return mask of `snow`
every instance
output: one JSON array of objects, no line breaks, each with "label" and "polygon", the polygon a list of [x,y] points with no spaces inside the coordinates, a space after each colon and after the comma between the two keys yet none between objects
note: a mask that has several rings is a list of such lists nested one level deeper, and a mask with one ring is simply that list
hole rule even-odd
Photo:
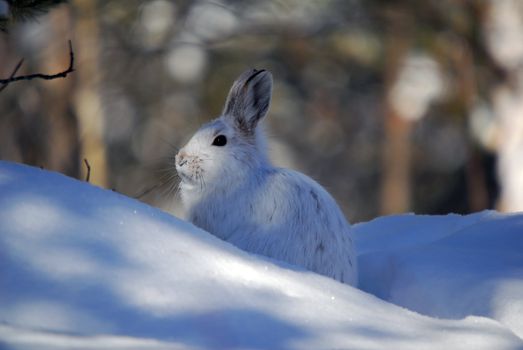
[{"label": "snow", "polygon": [[[356,227],[359,246],[364,253],[358,256],[363,265],[361,288],[386,300],[423,314],[439,318],[460,319],[470,315],[478,315],[496,319],[523,339],[523,214],[504,215],[486,211],[465,217],[455,216],[401,216],[379,219]],[[396,233],[397,226],[401,226],[401,231],[410,233],[404,235]],[[386,277],[378,280],[371,278],[377,275]]]},{"label": "snow", "polygon": [[286,264],[246,253],[175,217],[127,197],[48,171],[0,161],[0,348],[13,349],[439,349],[523,349],[523,215],[502,215],[491,211],[467,216],[427,216],[405,215],[386,217],[354,226],[360,261],[360,290]]}]

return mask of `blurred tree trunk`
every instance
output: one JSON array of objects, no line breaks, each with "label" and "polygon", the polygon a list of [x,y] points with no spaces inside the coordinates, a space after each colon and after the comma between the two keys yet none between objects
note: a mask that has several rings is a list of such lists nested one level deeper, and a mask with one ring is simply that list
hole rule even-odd
[{"label": "blurred tree trunk", "polygon": [[[100,35],[98,19],[99,14],[97,11],[98,1],[88,0],[74,0],[71,2],[76,18],[74,30],[75,40],[75,47],[77,86],[74,102],[79,124],[81,149],[81,156],[80,161],[87,159],[91,166],[90,182],[103,187],[108,186],[106,151],[103,140],[104,126],[103,112],[100,91],[101,70],[100,57]],[[86,176],[86,168],[82,165],[83,176]]]},{"label": "blurred tree trunk", "polygon": [[[48,116],[48,139],[45,156],[46,162],[42,165],[46,168],[56,170],[73,177],[79,177],[78,127],[76,117],[72,110],[71,99],[74,83],[74,76],[72,75],[67,79],[59,79],[42,82],[46,88],[41,90],[44,97],[42,101],[44,110]],[[56,72],[61,71],[69,65],[69,56],[67,52],[67,43],[61,38],[67,38],[71,22],[69,7],[61,7],[49,13],[51,28],[53,33],[45,51],[40,71],[47,72]]]},{"label": "blurred tree trunk", "polygon": [[390,13],[388,17],[390,26],[386,36],[384,99],[384,140],[382,145],[383,149],[383,167],[380,209],[382,215],[405,212],[411,209],[411,145],[410,138],[412,126],[412,121],[408,120],[397,113],[391,103],[390,94],[398,76],[400,67],[408,51],[410,42],[409,32],[406,24],[407,20],[398,13]]},{"label": "blurred tree trunk", "polygon": [[[42,167],[63,173],[69,176],[78,177],[79,170],[78,133],[76,117],[72,109],[71,98],[76,75],[72,74],[65,79],[23,81],[11,84],[3,92],[2,99],[6,108],[2,114],[2,127],[6,128],[0,136],[4,150],[2,157],[11,160]],[[70,64],[67,41],[70,36],[71,21],[69,7],[59,6],[40,18],[47,33],[39,37],[39,41],[24,40],[19,32],[3,33],[3,43],[7,44],[5,58],[20,60],[20,55],[17,51],[17,41],[22,40],[20,47],[28,54],[18,74],[39,72],[45,74],[64,71]],[[41,15],[40,11],[28,6],[23,6],[24,11]],[[14,67],[14,62],[8,62],[7,67]]]},{"label": "blurred tree trunk", "polygon": [[505,82],[493,90],[492,97],[493,107],[498,126],[498,175],[501,187],[501,197],[498,204],[500,210],[507,211],[523,211],[523,39],[523,3],[518,0],[495,1],[491,0],[488,13],[484,22],[484,28],[487,45],[491,55],[501,67],[505,70],[507,78]]},{"label": "blurred tree trunk", "polygon": [[411,151],[410,136],[412,128],[412,122],[401,117],[389,106],[386,110],[385,115],[385,139],[383,143],[383,155],[384,159],[383,170],[383,179],[381,203],[381,214],[384,215],[407,212],[411,207]]},{"label": "blurred tree trunk", "polygon": [[[460,114],[464,120],[471,109],[478,94],[477,91],[478,82],[476,81],[475,70],[476,65],[471,47],[467,42],[456,37],[452,42],[450,47],[449,54],[450,61],[455,71],[461,73],[456,76],[456,82],[457,86],[455,99],[461,111]],[[489,198],[485,170],[479,153],[474,144],[469,142],[469,150],[470,154],[465,165],[465,171],[467,190],[467,199],[469,211],[476,212],[489,208]]]}]

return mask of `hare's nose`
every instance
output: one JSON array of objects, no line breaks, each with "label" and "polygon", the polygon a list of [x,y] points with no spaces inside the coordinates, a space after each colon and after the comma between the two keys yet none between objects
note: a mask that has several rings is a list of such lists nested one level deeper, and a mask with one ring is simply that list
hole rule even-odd
[{"label": "hare's nose", "polygon": [[176,164],[181,167],[187,163],[187,159],[186,158],[187,156],[185,152],[181,151],[176,155]]}]

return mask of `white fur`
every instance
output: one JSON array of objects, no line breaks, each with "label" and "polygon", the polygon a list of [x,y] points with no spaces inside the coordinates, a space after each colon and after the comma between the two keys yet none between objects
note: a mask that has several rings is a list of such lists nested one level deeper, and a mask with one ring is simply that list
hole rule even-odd
[{"label": "white fur", "polygon": [[[257,124],[266,114],[272,91],[272,78],[269,72],[252,70],[242,74],[232,87],[222,116],[201,127],[176,157],[176,166],[182,180],[180,186],[182,199],[189,220],[203,229],[247,251],[277,259],[300,266],[351,285],[357,285],[357,263],[349,224],[332,197],[315,181],[296,171],[273,167],[267,159],[263,132]],[[215,146],[211,144],[217,135],[224,135],[228,139],[226,146]]]}]

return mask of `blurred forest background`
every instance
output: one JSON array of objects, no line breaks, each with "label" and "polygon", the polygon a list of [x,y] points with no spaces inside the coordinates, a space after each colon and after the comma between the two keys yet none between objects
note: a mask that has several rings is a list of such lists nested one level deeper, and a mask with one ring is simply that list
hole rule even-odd
[{"label": "blurred forest background", "polygon": [[[75,71],[64,79],[11,82],[0,93],[0,159],[27,163],[84,180],[87,169],[84,158],[90,163],[90,182],[177,213],[179,200],[173,186],[173,156],[201,124],[219,115],[231,83],[243,70],[253,67],[270,69],[275,79],[273,102],[266,122],[273,159],[277,165],[295,168],[315,178],[333,194],[353,223],[380,215],[401,212],[436,214],[452,212],[465,213],[491,208],[507,211],[523,211],[523,0],[392,0],[275,0],[263,1],[103,0],[70,0],[32,18],[9,22],[8,32],[0,32],[0,78],[8,78],[22,57],[26,59],[17,74],[43,73],[50,74],[65,70],[69,64],[68,40],[72,41],[75,57]],[[9,20],[12,1],[1,0],[0,15]]]}]

